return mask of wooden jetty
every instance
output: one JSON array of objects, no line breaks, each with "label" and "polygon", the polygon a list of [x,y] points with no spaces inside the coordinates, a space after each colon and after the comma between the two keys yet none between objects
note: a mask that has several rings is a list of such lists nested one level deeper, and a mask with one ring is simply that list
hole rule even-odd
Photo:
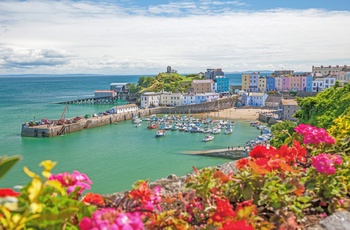
[{"label": "wooden jetty", "polygon": [[228,147],[230,148],[225,148],[209,150],[192,151],[188,151],[184,152],[184,154],[197,155],[201,155],[214,157],[218,157],[236,160],[239,159],[243,158],[248,156],[248,149],[244,147]]},{"label": "wooden jetty", "polygon": [[118,96],[114,97],[96,97],[81,99],[72,100],[63,102],[59,102],[56,104],[107,104],[105,105],[111,104],[109,105],[117,104],[118,98]]}]

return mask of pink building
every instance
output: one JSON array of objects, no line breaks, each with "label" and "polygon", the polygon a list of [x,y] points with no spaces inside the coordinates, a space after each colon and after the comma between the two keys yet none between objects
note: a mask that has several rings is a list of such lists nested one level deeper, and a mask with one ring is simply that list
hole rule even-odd
[{"label": "pink building", "polygon": [[283,76],[282,79],[282,90],[290,90],[290,89],[289,86],[290,88],[289,78],[290,77]]},{"label": "pink building", "polygon": [[301,91],[302,89],[302,77],[300,76],[294,76],[293,74],[293,76],[289,78],[289,89],[292,90]]}]

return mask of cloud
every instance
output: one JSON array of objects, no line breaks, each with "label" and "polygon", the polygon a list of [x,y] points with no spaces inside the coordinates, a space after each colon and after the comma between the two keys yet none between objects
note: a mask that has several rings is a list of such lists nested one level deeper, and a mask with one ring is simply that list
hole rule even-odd
[{"label": "cloud", "polygon": [[28,49],[20,49],[4,48],[0,48],[0,61],[1,59],[0,65],[3,68],[12,68],[10,69],[19,68],[31,68],[43,66],[57,66],[69,63],[69,55],[66,51],[55,49],[44,49],[40,50]]},{"label": "cloud", "polygon": [[[127,8],[110,2],[74,1],[47,1],[30,0],[26,1],[0,1],[0,74],[9,74],[15,71],[43,73],[47,71],[73,73],[145,74],[162,72],[169,65],[181,72],[199,72],[211,67],[222,67],[226,72],[269,67],[280,68],[281,65],[297,70],[310,71],[312,65],[325,65],[348,64],[350,45],[348,41],[350,31],[338,26],[350,21],[350,11],[330,11],[315,9],[298,10],[284,9],[277,9],[265,11],[249,11],[235,10],[246,3],[239,1],[183,1],[148,7],[131,5]],[[1,34],[1,28],[5,28],[6,32]],[[180,12],[188,12],[185,16]]]}]

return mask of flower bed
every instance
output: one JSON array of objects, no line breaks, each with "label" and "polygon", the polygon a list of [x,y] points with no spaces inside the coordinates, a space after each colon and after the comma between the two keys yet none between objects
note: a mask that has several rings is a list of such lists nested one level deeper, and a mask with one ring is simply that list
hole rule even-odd
[{"label": "flower bed", "polygon": [[[150,186],[148,181],[138,181],[133,185],[133,189],[120,196],[102,196],[98,194],[84,193],[92,183],[86,174],[75,171],[71,173],[66,172],[55,175],[50,173],[56,162],[44,161],[40,164],[44,169],[41,177],[24,167],[25,172],[32,180],[18,192],[8,189],[0,189],[0,229],[152,229],[298,229],[307,227],[309,223],[314,223],[327,216],[340,210],[346,210],[349,206],[350,173],[348,151],[349,140],[345,139],[336,140],[323,129],[307,125],[298,125],[293,133],[280,148],[261,146],[256,146],[250,153],[250,157],[237,161],[235,172],[225,173],[215,167],[198,170],[194,167],[194,173],[187,176],[182,190],[172,193],[164,193],[161,186]],[[0,161],[2,169],[9,169],[17,159],[4,158]],[[1,177],[6,170],[0,170]]]}]

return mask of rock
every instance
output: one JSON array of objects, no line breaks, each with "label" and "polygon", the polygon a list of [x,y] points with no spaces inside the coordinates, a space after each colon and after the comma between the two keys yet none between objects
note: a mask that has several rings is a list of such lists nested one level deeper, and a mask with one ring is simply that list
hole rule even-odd
[{"label": "rock", "polygon": [[168,176],[167,179],[169,179],[173,181],[177,180],[179,178],[174,174],[172,174]]},{"label": "rock", "polygon": [[346,211],[339,211],[326,218],[323,220],[321,220],[319,224],[326,230],[350,230],[350,212]]}]

